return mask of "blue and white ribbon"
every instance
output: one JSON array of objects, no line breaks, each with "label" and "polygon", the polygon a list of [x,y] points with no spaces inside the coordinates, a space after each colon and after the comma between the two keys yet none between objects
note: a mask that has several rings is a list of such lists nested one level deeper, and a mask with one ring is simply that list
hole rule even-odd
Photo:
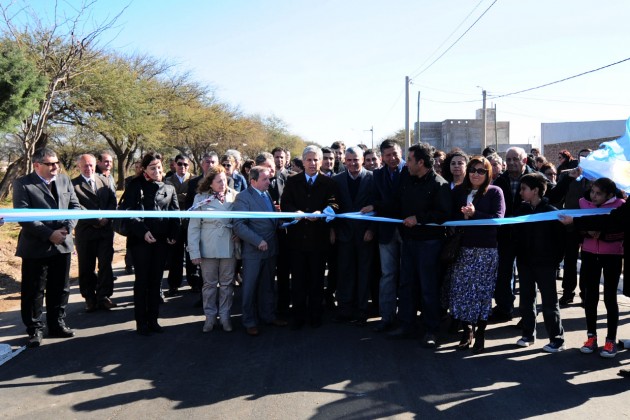
[{"label": "blue and white ribbon", "polygon": [[[371,213],[363,214],[358,212],[337,214],[326,210],[322,213],[264,212],[220,211],[141,211],[129,210],[125,211],[109,210],[67,210],[45,209],[0,209],[0,217],[6,222],[25,222],[62,220],[66,219],[73,220],[101,218],[168,218],[243,219],[247,218],[256,219],[295,219],[291,224],[295,223],[304,218],[325,218],[329,221],[335,218],[392,223],[402,223],[402,220],[375,216]],[[568,215],[574,217],[608,214],[612,209],[583,209],[579,210],[561,210],[524,216],[505,218],[473,220],[451,221],[446,222],[441,226],[493,226],[544,221],[557,220],[559,215]]]}]

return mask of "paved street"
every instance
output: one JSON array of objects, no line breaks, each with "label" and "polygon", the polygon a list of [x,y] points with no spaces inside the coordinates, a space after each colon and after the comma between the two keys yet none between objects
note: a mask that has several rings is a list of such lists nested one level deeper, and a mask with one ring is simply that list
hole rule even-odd
[{"label": "paved street", "polygon": [[[233,310],[234,331],[228,334],[220,330],[203,335],[201,309],[193,307],[198,298],[185,288],[182,296],[171,298],[161,308],[161,321],[166,333],[142,338],[133,331],[132,276],[125,276],[118,267],[113,300],[120,306],[110,312],[84,313],[77,285],[73,286],[67,323],[78,332],[73,339],[45,339],[42,348],[28,349],[0,367],[0,418],[130,418],[321,419],[406,418],[518,419],[537,416],[555,418],[559,415],[630,418],[630,380],[616,376],[620,366],[630,365],[630,351],[621,351],[614,360],[601,359],[597,354],[583,355],[578,350],[585,338],[583,310],[577,305],[562,310],[569,349],[561,354],[549,355],[540,350],[546,342],[541,315],[538,327],[539,340],[533,347],[522,349],[513,345],[520,335],[513,322],[489,327],[486,353],[478,356],[453,349],[459,337],[447,334],[445,324],[438,351],[423,349],[417,340],[392,341],[366,327],[325,323],[322,328],[291,331],[287,328],[263,327],[260,337],[248,337],[240,324],[240,289]],[[26,341],[18,310],[0,314],[0,341],[18,348]],[[620,338],[630,338],[630,299],[621,296]],[[606,321],[600,301],[600,322]],[[603,341],[605,330],[599,329]]]}]

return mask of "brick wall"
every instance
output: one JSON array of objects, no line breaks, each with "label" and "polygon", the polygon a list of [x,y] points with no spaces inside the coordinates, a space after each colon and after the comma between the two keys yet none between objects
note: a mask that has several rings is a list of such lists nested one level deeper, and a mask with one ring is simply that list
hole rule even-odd
[{"label": "brick wall", "polygon": [[582,149],[588,148],[594,150],[598,149],[601,143],[617,139],[618,137],[608,138],[593,140],[578,141],[554,144],[545,145],[541,153],[550,161],[555,164],[557,164],[557,160],[558,154],[561,150],[566,149],[575,157],[577,156],[578,152]]}]

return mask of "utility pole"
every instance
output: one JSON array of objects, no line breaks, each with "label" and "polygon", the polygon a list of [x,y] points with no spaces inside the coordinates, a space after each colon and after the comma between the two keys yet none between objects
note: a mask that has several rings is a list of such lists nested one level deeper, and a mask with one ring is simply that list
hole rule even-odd
[{"label": "utility pole", "polygon": [[408,75],[405,78],[405,149],[407,149],[411,146],[410,141],[410,128],[409,123],[410,125],[409,116],[409,89],[410,79]]},{"label": "utility pole", "polygon": [[495,122],[495,149],[498,153],[499,150],[498,141],[497,120],[497,115],[496,108],[496,104],[494,104],[494,111],[495,119],[494,124]]},{"label": "utility pole", "polygon": [[374,149],[374,132],[373,125],[370,130],[371,132],[371,148]]},{"label": "utility pole", "polygon": [[486,89],[482,90],[483,102],[483,109],[482,122],[483,126],[482,133],[482,140],[481,151],[484,152],[482,151],[486,148],[487,134],[487,122],[486,103]]},{"label": "utility pole", "polygon": [[417,108],[417,124],[415,132],[415,142],[417,145],[420,141],[420,101],[421,93],[422,92],[418,91]]}]

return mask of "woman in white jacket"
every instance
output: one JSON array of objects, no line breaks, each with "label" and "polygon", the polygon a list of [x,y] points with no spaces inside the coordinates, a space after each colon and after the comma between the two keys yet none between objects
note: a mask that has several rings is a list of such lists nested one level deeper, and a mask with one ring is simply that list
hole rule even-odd
[{"label": "woman in white jacket", "polygon": [[[238,240],[232,233],[231,219],[206,218],[191,218],[188,229],[188,250],[193,264],[200,265],[203,281],[202,292],[204,313],[206,317],[202,332],[209,332],[213,329],[218,315],[224,331],[231,331],[230,313],[233,297],[233,284],[236,256],[239,246]],[[221,166],[215,166],[209,168],[205,176],[199,184],[192,209],[199,211],[230,211],[237,193],[228,187],[225,169]]]}]

